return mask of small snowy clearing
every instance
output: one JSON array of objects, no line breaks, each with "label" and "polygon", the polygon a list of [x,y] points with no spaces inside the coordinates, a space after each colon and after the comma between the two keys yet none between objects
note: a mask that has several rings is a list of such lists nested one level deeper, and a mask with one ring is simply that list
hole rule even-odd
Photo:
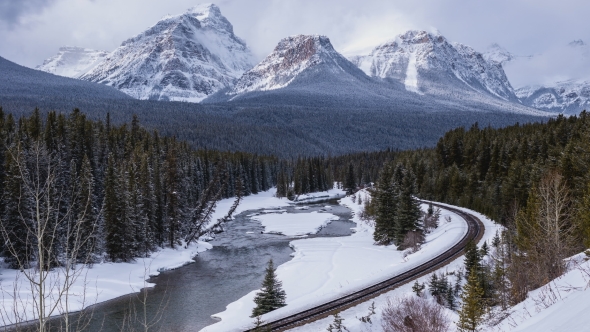
[{"label": "small snowy clearing", "polygon": [[[359,216],[362,206],[352,202],[351,196],[341,200],[341,204],[349,207],[355,214],[354,221],[358,224],[352,236],[302,239],[292,241],[291,245],[295,250],[293,259],[277,268],[278,279],[282,281],[287,297],[287,306],[262,316],[262,320],[269,321],[295,313],[368,286],[410,269],[431,259],[452,246],[462,238],[467,230],[467,226],[464,220],[455,214],[448,211],[442,211],[441,221],[450,216],[452,222],[441,222],[439,227],[427,235],[426,242],[418,252],[410,254],[396,250],[396,246],[377,246],[373,244],[373,227],[360,220]],[[228,305],[226,310],[213,316],[221,321],[205,328],[201,331],[240,331],[252,327],[253,319],[249,317],[254,307],[253,299],[258,289]],[[320,331],[326,329],[331,320],[329,319],[310,324],[311,328],[301,327],[302,331]],[[366,191],[360,191],[364,201],[368,199]],[[350,316],[346,311],[346,319]],[[356,311],[349,311],[354,315]],[[428,207],[423,205],[423,210]],[[495,228],[491,234],[495,234]]]},{"label": "small snowy clearing", "polygon": [[304,213],[290,214],[286,213],[280,214],[269,214],[252,217],[253,220],[260,221],[265,228],[265,233],[283,234],[289,236],[294,236],[312,234],[316,233],[331,221],[340,219],[336,216],[328,213],[319,213],[314,211],[310,213]]}]

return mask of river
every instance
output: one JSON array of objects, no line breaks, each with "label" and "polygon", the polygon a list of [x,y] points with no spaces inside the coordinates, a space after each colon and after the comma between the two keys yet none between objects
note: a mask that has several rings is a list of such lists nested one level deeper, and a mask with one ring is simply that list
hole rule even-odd
[{"label": "river", "polygon": [[[225,225],[225,231],[218,234],[211,242],[213,248],[199,254],[195,259],[195,263],[174,270],[162,272],[159,276],[150,279],[156,286],[147,290],[145,307],[147,320],[152,327],[150,330],[175,331],[197,331],[216,322],[211,315],[225,310],[226,305],[235,301],[253,290],[260,288],[268,260],[272,258],[276,266],[289,261],[293,252],[288,243],[296,237],[271,234],[262,234],[263,228],[259,222],[251,219],[251,215],[262,212],[262,210],[250,210],[237,215],[234,220]],[[96,331],[143,330],[139,322],[143,316],[142,294],[130,294],[90,307],[91,319],[88,314],[84,320],[89,322],[84,331]],[[355,225],[351,220],[351,211],[334,201],[321,203],[310,204],[308,210],[300,210],[292,206],[281,209],[291,213],[309,213],[314,211],[331,213],[338,216],[339,220],[333,221],[316,234],[308,237],[348,236]],[[51,330],[59,331],[59,327],[55,326]],[[134,322],[129,326],[128,321]]]}]

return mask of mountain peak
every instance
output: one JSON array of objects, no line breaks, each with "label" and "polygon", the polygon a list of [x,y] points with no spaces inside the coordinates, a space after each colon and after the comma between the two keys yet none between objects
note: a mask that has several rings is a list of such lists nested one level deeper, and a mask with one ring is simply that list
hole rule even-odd
[{"label": "mountain peak", "polygon": [[188,10],[186,14],[190,15],[198,19],[202,27],[209,27],[217,30],[221,30],[226,31],[231,34],[233,34],[233,25],[222,14],[220,9],[217,5],[210,3],[205,4],[201,4],[193,7]]},{"label": "mountain peak", "polygon": [[424,30],[410,30],[405,33],[398,36],[399,40],[400,40],[404,43],[411,44],[418,44],[439,43],[446,42],[446,39],[439,33],[430,33]]},{"label": "mountain peak", "polygon": [[219,8],[211,3],[194,7],[179,15],[166,17],[136,36],[125,41],[98,66],[85,74],[80,78],[109,85],[139,99],[172,100],[198,102],[216,91],[232,86],[234,81],[254,65],[253,57],[245,42],[233,34],[233,26],[221,13]]},{"label": "mountain peak", "polygon": [[42,65],[36,66],[35,69],[62,76],[74,78],[78,78],[79,77],[99,64],[108,54],[109,52],[73,46],[62,46],[56,55],[44,61]]},{"label": "mountain peak", "polygon": [[508,62],[514,59],[514,55],[504,48],[497,43],[492,43],[487,49],[485,53],[484,52],[484,57],[487,61],[494,62],[501,64]]},{"label": "mountain peak", "polygon": [[235,95],[249,92],[275,90],[289,86],[306,72],[329,72],[335,75],[350,75],[351,67],[353,75],[365,75],[334,49],[328,37],[320,35],[296,35],[282,38],[271,54],[256,66],[247,72],[240,78],[235,86],[228,94]]}]

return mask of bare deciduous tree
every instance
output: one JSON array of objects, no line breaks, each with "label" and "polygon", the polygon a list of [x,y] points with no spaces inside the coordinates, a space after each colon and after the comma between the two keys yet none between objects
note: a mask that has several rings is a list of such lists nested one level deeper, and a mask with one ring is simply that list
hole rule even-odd
[{"label": "bare deciduous tree", "polygon": [[[9,148],[7,157],[10,158],[11,175],[17,177],[18,197],[12,197],[18,202],[14,207],[14,212],[8,219],[5,215],[0,218],[0,229],[5,245],[5,253],[21,273],[14,283],[13,290],[1,289],[5,295],[12,291],[13,305],[11,309],[12,313],[2,312],[2,318],[5,325],[19,325],[26,321],[34,320],[38,331],[43,332],[47,330],[49,317],[56,314],[62,314],[64,318],[61,330],[70,331],[74,328],[69,316],[71,301],[77,299],[83,306],[87,306],[85,289],[86,281],[85,267],[91,260],[91,250],[87,251],[90,239],[97,222],[98,213],[91,220],[86,213],[91,203],[92,180],[86,181],[77,181],[76,175],[71,175],[73,184],[82,183],[87,187],[78,187],[74,184],[69,188],[59,181],[58,172],[60,165],[59,158],[48,151],[42,143],[38,141],[29,143],[29,147],[25,150],[20,142]],[[74,283],[82,280],[82,291],[72,292]],[[72,201],[79,201],[79,211],[72,210]],[[85,316],[80,314],[75,325],[79,327],[84,325],[80,320]],[[23,294],[22,290],[28,290],[28,295]]]}]

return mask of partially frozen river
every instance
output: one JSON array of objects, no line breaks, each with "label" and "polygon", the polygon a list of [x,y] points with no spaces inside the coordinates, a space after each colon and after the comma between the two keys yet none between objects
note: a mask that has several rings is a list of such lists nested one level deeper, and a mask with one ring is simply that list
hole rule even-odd
[{"label": "partially frozen river", "polygon": [[[225,310],[226,305],[237,300],[253,290],[260,288],[267,262],[271,257],[277,266],[290,260],[293,251],[289,246],[289,242],[299,237],[291,237],[273,234],[262,234],[263,228],[259,221],[253,220],[251,216],[263,210],[244,211],[226,225],[225,232],[221,233],[212,241],[213,249],[203,252],[196,258],[194,263],[175,270],[163,272],[149,281],[157,284],[154,288],[149,289],[147,295],[147,320],[160,318],[152,330],[175,331],[197,331],[204,327],[216,322],[211,315]],[[135,307],[135,311],[142,317],[143,308],[135,294],[120,297],[94,306],[93,317],[87,331],[119,331],[131,308]],[[280,208],[290,214],[305,214],[324,211],[337,216],[340,220],[334,220],[312,237],[348,236],[355,225],[351,220],[351,213],[348,208],[338,205],[337,200],[326,203],[310,204],[308,210],[300,210],[293,206]]]}]

